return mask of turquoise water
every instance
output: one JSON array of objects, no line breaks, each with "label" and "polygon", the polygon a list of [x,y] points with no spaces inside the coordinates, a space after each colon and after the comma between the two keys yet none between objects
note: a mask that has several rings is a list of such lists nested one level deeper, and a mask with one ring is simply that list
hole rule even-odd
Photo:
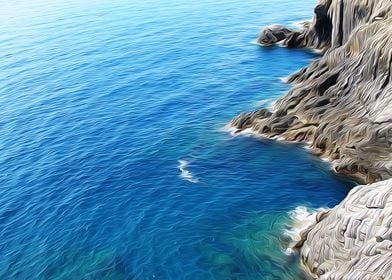
[{"label": "turquoise water", "polygon": [[238,113],[266,106],[289,88],[278,80],[306,64],[317,55],[303,50],[289,50],[277,47],[263,49],[253,44],[261,25],[279,22],[289,24],[310,17],[314,1],[251,0],[237,1],[203,0],[190,2],[183,0],[162,1],[142,0],[57,1],[38,0],[34,1],[10,1],[3,3],[0,12],[0,204],[0,279],[303,279],[296,257],[284,254],[289,242],[284,232],[289,222],[289,212],[300,206],[315,208],[336,205],[344,196],[349,186],[332,175],[328,165],[311,156],[298,145],[277,143],[248,137],[234,137],[221,129]]}]

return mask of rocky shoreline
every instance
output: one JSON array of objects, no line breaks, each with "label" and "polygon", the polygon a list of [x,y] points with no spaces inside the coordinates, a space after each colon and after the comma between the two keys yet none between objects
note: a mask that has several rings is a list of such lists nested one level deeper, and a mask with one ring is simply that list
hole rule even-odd
[{"label": "rocky shoreline", "polygon": [[316,218],[316,222],[302,233],[302,240],[296,245],[300,250],[301,259],[306,268],[315,279],[348,279],[353,280],[372,279],[392,279],[392,179],[368,185],[359,186],[353,189],[345,199],[339,205],[327,212],[319,212]]},{"label": "rocky shoreline", "polygon": [[316,279],[392,279],[392,196],[389,195],[392,191],[392,167],[392,0],[320,0],[315,8],[312,22],[305,23],[303,30],[295,31],[280,25],[274,25],[264,28],[258,39],[258,43],[264,46],[280,43],[284,46],[291,48],[297,47],[319,49],[322,53],[322,57],[289,77],[288,82],[293,85],[292,89],[275,103],[273,110],[263,109],[254,112],[244,113],[232,120],[231,125],[240,132],[246,129],[269,138],[279,137],[287,141],[309,142],[311,152],[331,161],[333,169],[336,173],[354,178],[361,183],[371,184],[354,188],[343,202],[327,213],[319,213],[317,222],[304,232],[302,241],[298,243],[302,261]]}]

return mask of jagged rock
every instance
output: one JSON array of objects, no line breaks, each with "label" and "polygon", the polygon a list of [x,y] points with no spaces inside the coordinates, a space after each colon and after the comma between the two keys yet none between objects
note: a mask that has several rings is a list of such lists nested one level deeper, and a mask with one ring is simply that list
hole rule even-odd
[{"label": "jagged rock", "polygon": [[281,25],[272,25],[264,28],[260,34],[257,40],[257,43],[261,45],[266,46],[272,45],[281,41],[292,35],[293,31]]},{"label": "jagged rock", "polygon": [[388,18],[391,12],[391,1],[373,0],[320,0],[314,10],[314,14],[312,22],[305,24],[305,28],[300,31],[293,31],[280,25],[267,26],[261,33],[259,38],[263,44],[262,38],[267,34],[279,34],[276,41],[269,41],[270,44],[282,41],[283,45],[290,47],[306,47],[320,49],[336,48],[346,43],[354,30],[359,26]]},{"label": "jagged rock", "polygon": [[266,108],[250,113],[243,113],[230,123],[240,131],[249,129],[265,137],[280,137],[289,141],[305,141],[310,144],[310,150],[321,157],[330,159],[335,172],[353,177],[361,182],[369,183],[385,180],[374,184],[354,188],[343,202],[327,213],[321,213],[317,222],[302,233],[303,239],[297,244],[303,263],[316,278],[360,280],[392,279],[392,193],[392,101],[392,0],[320,0],[315,9],[313,21],[304,25],[303,31],[294,31],[279,25],[269,26],[260,35],[258,41],[261,45],[269,45],[279,42],[288,47],[301,47],[323,49],[322,57],[291,76],[288,80],[293,86],[286,96],[279,99],[270,113]]},{"label": "jagged rock", "polygon": [[[283,43],[289,45],[296,40],[292,46],[324,47],[326,51],[322,57],[289,78],[294,87],[287,94],[275,103],[274,111],[269,114],[259,111],[252,113],[242,114],[232,121],[232,125],[241,130],[249,128],[267,137],[282,136],[285,140],[310,142],[311,151],[333,161],[333,168],[337,173],[351,176],[364,183],[374,182],[392,177],[392,111],[391,107],[392,99],[392,0],[383,1],[379,0],[361,1],[324,0],[316,7],[314,21],[301,32],[294,33],[280,26],[268,27],[259,40],[268,44],[282,38],[283,34],[290,34]],[[343,13],[343,17],[337,17],[338,13]]]},{"label": "jagged rock", "polygon": [[344,201],[324,215],[322,219],[314,225],[307,229],[307,234],[302,241],[301,258],[313,276],[319,279],[339,280],[344,279],[348,280],[371,279],[392,279],[392,179],[380,182],[356,187],[348,194]]}]

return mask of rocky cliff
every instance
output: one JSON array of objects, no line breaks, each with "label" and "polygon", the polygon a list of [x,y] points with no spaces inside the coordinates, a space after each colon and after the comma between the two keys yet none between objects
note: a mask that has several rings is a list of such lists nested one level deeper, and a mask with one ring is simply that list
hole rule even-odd
[{"label": "rocky cliff", "polygon": [[327,213],[319,213],[317,223],[309,227],[303,235],[303,240],[299,243],[301,258],[314,277],[322,279],[392,279],[392,182],[392,151],[392,0],[320,0],[314,11],[313,21],[304,24],[303,30],[295,31],[280,25],[274,25],[264,28],[258,39],[259,44],[266,46],[280,42],[283,46],[320,49],[323,53],[320,58],[291,76],[288,80],[293,86],[289,92],[275,103],[273,110],[261,109],[254,112],[244,113],[234,119],[231,123],[239,132],[247,128],[267,138],[280,137],[288,141],[300,141],[308,143],[312,152],[330,160],[334,171],[340,174],[353,177],[360,182],[373,184],[354,188],[343,202]]},{"label": "rocky cliff", "polygon": [[281,41],[287,46],[312,47],[323,48],[325,52],[322,57],[290,77],[288,81],[294,85],[287,95],[277,101],[272,112],[262,109],[255,112],[241,114],[230,123],[240,131],[249,128],[256,133],[269,137],[280,136],[289,141],[305,141],[310,143],[311,151],[333,162],[333,169],[338,173],[352,176],[365,183],[386,179],[392,177],[392,74],[392,0],[352,1],[321,1],[316,8],[313,22],[306,25],[305,29],[299,32],[275,25],[266,29],[260,34],[259,42],[265,44]]}]

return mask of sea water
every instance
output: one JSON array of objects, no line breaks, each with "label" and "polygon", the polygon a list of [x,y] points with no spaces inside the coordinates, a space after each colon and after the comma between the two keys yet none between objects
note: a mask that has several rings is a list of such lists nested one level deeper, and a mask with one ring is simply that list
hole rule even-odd
[{"label": "sea water", "polygon": [[307,50],[290,50],[279,47],[261,48],[253,43],[261,26],[273,23],[293,24],[311,17],[314,1],[270,0],[162,0],[62,0],[56,1],[42,0],[28,1],[3,1],[0,18],[0,279],[304,279],[296,256],[288,253],[289,239],[286,235],[293,210],[334,206],[345,196],[349,185],[335,177],[327,164],[310,155],[299,145],[274,142],[247,136],[235,137],[222,129],[238,113],[267,106],[290,88],[280,80],[318,57]]}]

